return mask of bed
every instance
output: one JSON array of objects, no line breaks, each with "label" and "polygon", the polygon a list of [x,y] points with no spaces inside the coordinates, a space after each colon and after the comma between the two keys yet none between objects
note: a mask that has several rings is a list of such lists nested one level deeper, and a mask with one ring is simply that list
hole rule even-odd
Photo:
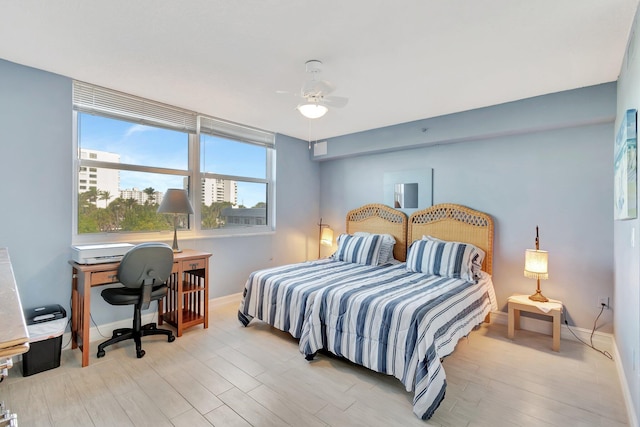
[{"label": "bed", "polygon": [[[242,300],[238,312],[238,318],[245,327],[254,319],[265,322],[278,329],[289,333],[295,338],[301,338],[305,314],[316,293],[321,289],[343,285],[350,286],[363,280],[368,280],[396,264],[405,261],[407,245],[407,216],[401,211],[379,204],[368,204],[350,211],[346,215],[346,234],[352,236],[360,235],[356,240],[372,244],[370,253],[374,252],[375,245],[383,243],[376,240],[378,236],[387,235],[393,238],[395,244],[385,243],[388,253],[376,260],[352,259],[348,257],[334,257],[264,269],[251,273],[245,284]],[[388,252],[392,249],[393,256]]]},{"label": "bed", "polygon": [[362,278],[358,281],[319,289],[315,292],[313,301],[308,304],[299,343],[301,351],[309,361],[321,349],[373,370],[398,378],[408,391],[414,391],[413,412],[421,419],[429,419],[444,398],[446,387],[446,377],[441,359],[452,353],[459,339],[468,335],[473,329],[486,320],[492,310],[498,310],[491,280],[493,244],[493,221],[487,214],[454,204],[440,204],[410,215],[408,227],[408,242],[412,243],[409,249],[406,262],[383,270],[373,277]]}]

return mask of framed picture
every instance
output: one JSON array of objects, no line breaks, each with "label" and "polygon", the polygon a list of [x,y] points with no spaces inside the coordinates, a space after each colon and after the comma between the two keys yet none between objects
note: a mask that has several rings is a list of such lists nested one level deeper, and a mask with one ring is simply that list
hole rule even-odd
[{"label": "framed picture", "polygon": [[637,109],[631,109],[626,111],[621,123],[616,137],[614,155],[614,220],[620,220],[637,218]]}]

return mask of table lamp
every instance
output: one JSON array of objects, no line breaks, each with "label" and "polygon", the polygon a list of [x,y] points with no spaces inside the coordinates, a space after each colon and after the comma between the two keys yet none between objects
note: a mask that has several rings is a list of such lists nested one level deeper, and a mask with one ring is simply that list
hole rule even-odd
[{"label": "table lamp", "polygon": [[333,243],[333,231],[328,224],[323,224],[321,217],[319,225],[319,237],[318,256],[319,259],[321,255],[321,245],[327,246],[331,246]]},{"label": "table lamp", "polygon": [[540,284],[540,279],[548,279],[548,252],[546,251],[539,250],[539,241],[538,228],[536,225],[536,236],[535,243],[536,249],[527,249],[525,253],[525,258],[524,277],[537,279],[537,289],[535,294],[529,296],[529,299],[540,302],[546,302],[549,300],[541,293]]},{"label": "table lamp", "polygon": [[168,189],[165,194],[161,203],[157,211],[158,213],[173,214],[174,216],[174,234],[172,248],[175,254],[183,251],[178,248],[177,239],[177,232],[178,214],[193,214],[194,212],[188,197],[187,191],[180,189]]}]

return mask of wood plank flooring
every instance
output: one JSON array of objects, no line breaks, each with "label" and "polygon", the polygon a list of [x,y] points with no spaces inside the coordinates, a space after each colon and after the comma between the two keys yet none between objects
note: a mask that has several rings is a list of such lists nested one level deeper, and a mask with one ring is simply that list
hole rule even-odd
[{"label": "wood plank flooring", "polygon": [[0,386],[0,398],[12,412],[18,412],[19,426],[287,426],[606,426],[611,427],[627,425],[627,417],[614,362],[580,343],[563,340],[559,354],[551,351],[551,337],[519,330],[514,341],[506,339],[506,326],[498,324],[484,325],[459,342],[455,352],[444,360],[448,384],[445,399],[431,420],[421,421],[412,414],[412,396],[397,380],[322,354],[309,364],[299,352],[296,341],[288,335],[256,321],[244,329],[236,319],[237,302],[211,308],[209,329],[192,328],[171,344],[159,337],[143,338],[144,359],[136,359],[133,341],[109,348],[104,358],[96,359],[93,345],[90,366],[82,369],[80,351],[63,350],[61,367],[28,377],[22,377],[19,364],[10,370],[10,374]]}]

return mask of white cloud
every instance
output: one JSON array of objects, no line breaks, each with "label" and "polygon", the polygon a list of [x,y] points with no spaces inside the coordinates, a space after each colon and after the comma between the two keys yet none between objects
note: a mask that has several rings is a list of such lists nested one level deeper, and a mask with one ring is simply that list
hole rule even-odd
[{"label": "white cloud", "polygon": [[150,127],[145,125],[139,124],[138,124],[130,126],[125,133],[124,137],[127,138],[135,133],[146,132],[154,129]]}]

